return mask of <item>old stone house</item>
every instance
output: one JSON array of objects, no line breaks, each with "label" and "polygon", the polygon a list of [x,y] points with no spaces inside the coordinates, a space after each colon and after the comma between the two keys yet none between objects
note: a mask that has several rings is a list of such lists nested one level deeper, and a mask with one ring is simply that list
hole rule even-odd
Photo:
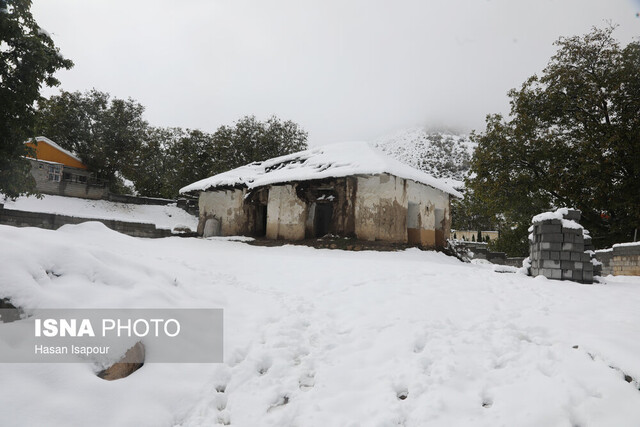
[{"label": "old stone house", "polygon": [[48,138],[41,136],[24,143],[35,150],[35,158],[27,157],[31,164],[31,172],[36,182],[36,187],[40,193],[47,194],[87,198],[92,199],[100,199],[106,194],[107,190],[105,183],[97,180],[95,176],[81,160],[72,153],[64,149]]},{"label": "old stone house", "polygon": [[361,239],[413,244],[428,247],[442,247],[450,234],[451,214],[450,202],[452,197],[461,197],[460,193],[442,181],[390,158],[364,141],[324,146],[240,167],[196,182],[181,189],[179,193],[199,195],[199,220],[198,233],[204,236],[230,235],[265,236],[270,239],[298,240],[321,237],[328,234]]}]

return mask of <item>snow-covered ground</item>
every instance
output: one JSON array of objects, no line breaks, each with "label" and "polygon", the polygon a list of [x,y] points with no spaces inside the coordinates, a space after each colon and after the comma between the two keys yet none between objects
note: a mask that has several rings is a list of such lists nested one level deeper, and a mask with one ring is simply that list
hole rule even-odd
[{"label": "snow-covered ground", "polygon": [[209,426],[221,423],[245,426],[640,426],[640,393],[637,382],[627,383],[622,373],[640,379],[640,277],[607,277],[603,283],[589,286],[493,271],[492,266],[465,264],[438,253],[413,250],[398,252],[350,252],[293,246],[257,247],[234,241],[178,238],[138,239],[116,233],[95,222],[53,230],[0,226],[0,297],[11,296],[16,304],[26,307],[222,307],[225,315],[225,362],[221,364],[147,364],[127,379],[109,382],[97,378],[90,364],[0,364],[2,426]]},{"label": "snow-covered ground", "polygon": [[41,200],[34,196],[20,197],[14,201],[8,200],[4,201],[0,193],[0,203],[4,203],[5,208],[9,209],[36,212],[52,213],[85,218],[106,219],[154,224],[160,229],[171,229],[179,225],[184,225],[195,231],[198,224],[198,218],[179,208],[174,204],[166,206],[146,205],[139,205],[114,202],[103,200],[95,200],[49,195],[44,195]]}]

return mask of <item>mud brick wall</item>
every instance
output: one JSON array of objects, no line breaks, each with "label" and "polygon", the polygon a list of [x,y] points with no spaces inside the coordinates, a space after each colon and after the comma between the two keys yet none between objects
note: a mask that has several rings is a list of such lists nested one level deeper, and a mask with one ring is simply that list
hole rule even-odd
[{"label": "mud brick wall", "polygon": [[626,245],[613,245],[613,255],[611,264],[613,275],[623,275],[640,276],[640,244],[634,245]]},{"label": "mud brick wall", "polygon": [[[590,255],[587,251],[592,250],[591,240],[588,236],[584,236],[582,228],[570,228],[563,226],[562,219],[549,219],[534,223],[530,243],[530,258],[531,262],[530,275],[535,276],[542,275],[550,279],[571,280],[589,284],[593,282],[593,266]],[[563,218],[577,222],[581,215],[579,211],[569,210],[568,214]]]}]

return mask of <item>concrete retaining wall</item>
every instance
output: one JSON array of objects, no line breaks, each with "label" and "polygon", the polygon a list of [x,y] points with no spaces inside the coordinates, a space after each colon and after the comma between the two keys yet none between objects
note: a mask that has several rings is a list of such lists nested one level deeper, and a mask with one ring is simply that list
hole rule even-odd
[{"label": "concrete retaining wall", "polygon": [[176,202],[176,200],[170,199],[157,198],[128,195],[112,194],[111,193],[107,195],[106,199],[110,201],[130,204],[147,205],[168,205]]},{"label": "concrete retaining wall", "polygon": [[157,229],[154,224],[128,222],[104,219],[82,218],[55,214],[23,211],[0,208],[0,224],[9,225],[19,227],[36,227],[55,230],[66,224],[77,224],[90,221],[97,221],[102,223],[109,228],[124,234],[136,237],[156,238],[172,236],[171,230]]}]

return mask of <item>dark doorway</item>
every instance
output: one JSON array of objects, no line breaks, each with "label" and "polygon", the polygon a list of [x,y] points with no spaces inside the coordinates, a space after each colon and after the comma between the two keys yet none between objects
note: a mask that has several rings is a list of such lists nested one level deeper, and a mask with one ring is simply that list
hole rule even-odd
[{"label": "dark doorway", "polygon": [[256,212],[255,233],[256,237],[263,237],[266,235],[267,219],[267,205],[261,204],[257,206]]},{"label": "dark doorway", "polygon": [[314,225],[315,237],[320,237],[324,236],[329,233],[330,226],[332,217],[333,207],[332,203],[317,203],[315,209],[314,221]]}]

